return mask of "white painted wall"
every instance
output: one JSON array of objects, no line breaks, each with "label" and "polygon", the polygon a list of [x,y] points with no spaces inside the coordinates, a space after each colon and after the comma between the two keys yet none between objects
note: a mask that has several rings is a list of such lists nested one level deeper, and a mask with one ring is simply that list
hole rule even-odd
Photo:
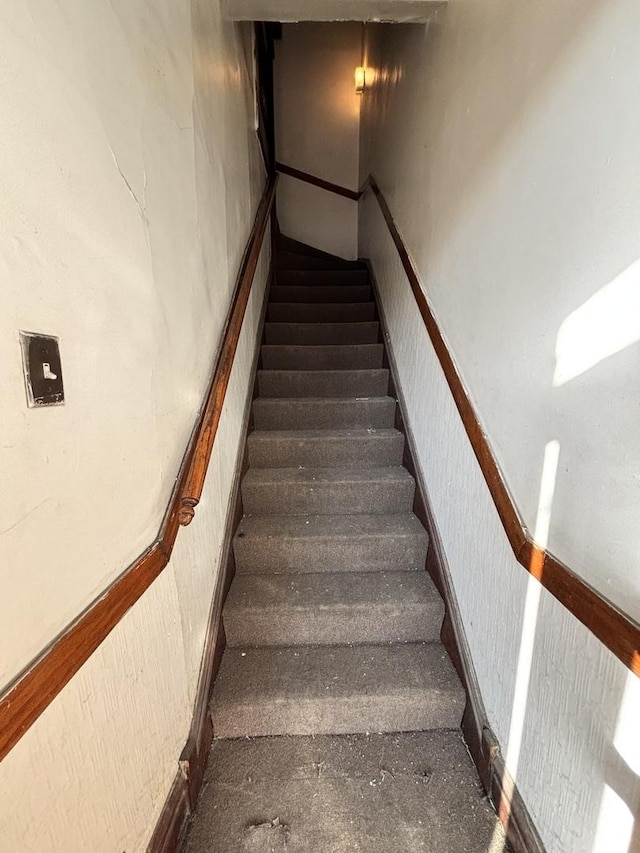
[{"label": "white painted wall", "polygon": [[[437,13],[430,27],[368,27],[366,53],[375,80],[363,98],[360,175],[375,174],[419,270],[424,286],[526,522],[545,543],[544,512],[539,512],[544,463],[559,445],[558,471],[548,466],[551,502],[549,549],[632,614],[640,614],[639,536],[640,496],[638,293],[640,174],[637,144],[640,112],[635,108],[640,10],[632,0],[528,3],[523,0],[462,0]],[[376,202],[370,194],[361,205],[361,254],[373,260],[423,472],[442,535],[489,719],[527,805],[550,853],[627,853],[631,811],[640,814],[640,767],[636,732],[629,734],[626,720],[640,718],[640,682],[525,572],[513,557],[434,354]]]},{"label": "white painted wall", "polygon": [[[39,0],[26,4],[9,0],[0,11],[0,51],[5,60],[0,98],[6,127],[0,143],[2,300],[0,319],[0,360],[4,368],[1,438],[0,534],[0,685],[7,683],[153,540],[160,523],[211,369],[239,265],[265,180],[253,124],[252,39],[250,26],[222,23],[217,4],[202,0],[75,3]],[[202,502],[192,525],[180,534],[171,564],[7,757],[0,768],[0,850],[56,853],[62,850],[143,851],[177,770],[177,759],[187,737],[232,477],[241,439],[240,428],[269,261],[267,236],[244,326]],[[17,332],[20,328],[59,335],[67,400],[64,407],[35,411],[26,408]]]},{"label": "white painted wall", "polygon": [[[362,25],[357,23],[305,23],[284,25],[282,40],[277,42],[274,68],[277,159],[285,164],[347,188],[358,190],[359,121],[361,97],[355,94],[354,71],[361,63]],[[347,199],[283,175],[278,188],[278,215],[280,227],[285,235],[351,260],[357,258],[357,207]]]},{"label": "white painted wall", "polygon": [[528,526],[535,527],[541,461],[547,441],[560,441],[560,456],[549,542],[552,551],[620,606],[640,618],[640,490],[640,432],[637,428],[640,393],[640,254],[640,164],[637,141],[640,136],[640,111],[632,109],[640,67],[634,38],[640,27],[640,7],[631,0],[524,4],[504,0],[462,1],[436,14],[431,28],[400,26],[380,32],[370,61],[380,77],[364,100],[362,174],[373,168],[428,287],[428,292]]}]

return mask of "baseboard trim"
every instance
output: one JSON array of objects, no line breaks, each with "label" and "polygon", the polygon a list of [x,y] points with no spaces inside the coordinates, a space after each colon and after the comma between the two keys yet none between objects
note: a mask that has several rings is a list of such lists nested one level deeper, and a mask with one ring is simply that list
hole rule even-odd
[{"label": "baseboard trim", "polygon": [[188,794],[184,779],[179,770],[175,778],[155,829],[152,837],[147,848],[147,853],[173,853],[177,848],[184,834],[189,814]]},{"label": "baseboard trim", "polygon": [[226,644],[222,616],[222,609],[235,572],[233,549],[233,536],[243,513],[240,486],[248,465],[246,435],[251,424],[252,404],[256,394],[260,348],[273,272],[271,270],[265,291],[255,343],[255,352],[251,370],[240,433],[242,442],[233,478],[224,530],[219,573],[213,594],[189,736],[178,760],[178,770],[145,853],[176,853],[184,839],[191,816],[196,807],[214,734],[213,724],[209,710],[209,698],[216,679]]},{"label": "baseboard trim", "polygon": [[489,769],[489,786],[487,792],[503,824],[507,830],[507,837],[514,853],[546,853],[541,839],[517,787],[507,769],[498,743],[491,729],[487,725],[483,732],[483,750]]},{"label": "baseboard trim", "polygon": [[377,282],[371,264],[366,261],[375,295],[378,316],[385,346],[386,366],[390,373],[390,393],[397,401],[396,428],[406,436],[403,464],[417,482],[413,511],[428,531],[429,539],[426,568],[445,602],[445,617],[441,632],[441,640],[457,672],[466,692],[466,704],[462,724],[463,735],[483,786],[505,828],[513,853],[545,853],[545,849],[517,787],[507,772],[497,739],[489,724],[453,584],[452,576],[422,470],[419,466],[415,439],[407,418],[407,408],[398,380],[399,375]]}]

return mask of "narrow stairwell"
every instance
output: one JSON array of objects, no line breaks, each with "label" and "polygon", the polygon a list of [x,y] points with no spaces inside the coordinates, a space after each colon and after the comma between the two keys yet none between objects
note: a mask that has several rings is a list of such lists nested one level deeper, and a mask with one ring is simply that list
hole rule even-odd
[{"label": "narrow stairwell", "polygon": [[[363,264],[343,262],[284,239],[270,296],[248,450],[249,468],[242,482],[243,517],[234,539],[236,574],[222,614],[227,645],[210,703],[216,739],[207,772],[212,792],[204,806],[201,801],[189,839],[189,850],[252,851],[457,851],[488,850],[492,834],[503,836],[482,796],[459,731],[465,700],[464,690],[439,639],[445,605],[424,568],[429,536],[412,511],[416,482],[402,465],[404,436],[394,428],[396,401],[388,395],[389,374],[368,271]],[[375,796],[361,813],[364,800],[401,777],[411,788],[397,787],[391,805]],[[383,826],[390,807],[408,837]],[[437,792],[424,786],[437,773]],[[395,802],[403,790],[404,808]]]}]

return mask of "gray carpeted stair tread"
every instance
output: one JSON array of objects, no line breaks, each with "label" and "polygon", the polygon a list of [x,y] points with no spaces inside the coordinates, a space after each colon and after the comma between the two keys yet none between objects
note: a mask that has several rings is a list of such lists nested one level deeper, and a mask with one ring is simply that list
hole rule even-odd
[{"label": "gray carpeted stair tread", "polygon": [[341,644],[432,641],[438,639],[444,615],[444,604],[429,576],[424,572],[405,572],[253,575],[238,575],[234,580],[224,611],[224,623],[227,646],[236,646]]},{"label": "gray carpeted stair tread", "polygon": [[256,429],[263,430],[273,429],[278,430],[369,428],[387,429],[394,426],[396,403],[394,399],[389,397],[345,398],[305,398],[256,398],[253,403],[253,416]]},{"label": "gray carpeted stair tread", "polygon": [[250,466],[255,468],[276,467],[374,467],[401,466],[404,444],[404,435],[395,429],[366,429],[258,430],[250,434],[247,442]]},{"label": "gray carpeted stair tread", "polygon": [[389,382],[389,371],[384,368],[363,370],[258,370],[257,377],[260,397],[340,397],[381,397],[387,394]]},{"label": "gray carpeted stair tread", "polygon": [[325,572],[343,571],[372,572],[384,570],[424,570],[429,535],[415,515],[408,513],[401,515],[375,515],[371,514],[298,516],[292,515],[243,517],[234,539],[234,554],[237,573],[276,572]]},{"label": "gray carpeted stair tread", "polygon": [[368,469],[298,468],[277,468],[249,469],[242,482],[243,507],[248,515],[307,515],[327,513],[398,513],[411,511],[415,488],[415,481],[403,467],[381,467]]},{"label": "gray carpeted stair tread", "polygon": [[298,322],[266,322],[265,327],[265,343],[270,344],[327,345],[340,344],[376,343],[379,339],[379,325],[378,321],[321,323],[317,322],[302,323]]},{"label": "gray carpeted stair tread", "polygon": [[226,650],[215,686],[211,705],[216,737],[237,737],[285,734],[331,734],[454,728],[460,725],[465,702],[464,692],[450,661],[440,643],[416,644],[336,646],[297,646],[281,648],[230,648]]},{"label": "gray carpeted stair tread", "polygon": [[205,776],[202,794],[183,853],[270,853],[480,853],[509,853],[503,827],[484,793],[461,731],[434,730],[423,732],[214,740]]},{"label": "gray carpeted stair tread", "polygon": [[262,368],[267,369],[305,370],[333,370],[382,368],[384,351],[383,344],[370,344],[322,346],[294,345],[262,345],[261,350]]},{"label": "gray carpeted stair tread", "polygon": [[292,303],[296,302],[315,303],[345,303],[370,302],[372,298],[372,287],[368,284],[359,284],[349,285],[345,284],[308,286],[304,284],[298,285],[282,285],[274,284],[271,288],[269,298],[271,302],[279,302]]},{"label": "gray carpeted stair tread", "polygon": [[366,267],[362,262],[354,261],[350,261],[329,257],[320,257],[285,251],[277,252],[275,257],[276,263],[276,268],[280,270],[290,269],[329,270],[339,270],[366,269]]},{"label": "gray carpeted stair tread", "polygon": [[254,429],[247,439],[248,469],[241,484],[243,515],[233,540],[235,576],[222,613],[227,644],[210,703],[215,735],[213,771],[207,769],[215,803],[206,805],[211,832],[203,831],[197,814],[188,849],[202,851],[219,842],[225,850],[364,850],[385,853],[416,846],[438,853],[484,849],[496,840],[495,818],[478,820],[480,789],[475,776],[469,785],[468,757],[459,730],[465,705],[465,692],[439,638],[446,608],[425,566],[430,537],[412,510],[416,483],[403,465],[404,435],[395,429],[396,401],[391,398],[374,296],[366,264],[346,262],[278,234],[274,284],[271,288],[252,413]]},{"label": "gray carpeted stair tread", "polygon": [[352,286],[369,284],[369,273],[367,269],[337,270],[277,269],[275,273],[275,285],[293,286],[307,286],[311,287],[320,286]]},{"label": "gray carpeted stair tread", "polygon": [[376,317],[375,302],[370,302],[341,303],[279,302],[269,302],[267,309],[267,319],[271,322],[297,322],[301,323],[318,322],[332,323],[372,321]]}]

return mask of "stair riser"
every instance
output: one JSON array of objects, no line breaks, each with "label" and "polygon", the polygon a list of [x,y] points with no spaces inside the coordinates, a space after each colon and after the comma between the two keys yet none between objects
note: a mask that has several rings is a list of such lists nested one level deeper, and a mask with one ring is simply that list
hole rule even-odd
[{"label": "stair riser", "polygon": [[299,270],[289,269],[276,271],[275,284],[285,286],[304,286],[308,287],[325,286],[356,286],[369,284],[369,274],[367,270]]},{"label": "stair riser", "polygon": [[414,494],[414,483],[409,480],[394,482],[366,482],[324,483],[317,481],[312,484],[302,483],[242,483],[243,506],[246,513],[252,515],[295,515],[359,513],[381,514],[411,512]]},{"label": "stair riser", "polygon": [[438,641],[443,617],[443,605],[434,607],[394,608],[387,607],[347,608],[320,611],[284,609],[280,610],[239,608],[224,614],[225,639],[229,647],[252,646],[327,645]]},{"label": "stair riser", "polygon": [[236,571],[240,574],[400,571],[405,570],[423,571],[425,565],[427,550],[426,535],[422,537],[409,536],[322,538],[300,539],[277,537],[235,537],[234,544]]},{"label": "stair riser", "polygon": [[265,343],[270,344],[309,345],[342,345],[376,343],[379,341],[379,324],[375,321],[362,323],[338,323],[332,324],[310,323],[265,323]]},{"label": "stair riser", "polygon": [[250,466],[260,468],[291,467],[303,466],[320,468],[339,467],[370,468],[402,465],[404,439],[402,435],[379,438],[373,435],[364,437],[360,436],[330,439],[314,438],[299,439],[279,436],[273,439],[266,437],[250,437],[248,444]]},{"label": "stair riser", "polygon": [[258,371],[258,385],[260,397],[291,398],[306,397],[367,397],[386,396],[389,384],[389,375],[386,369],[367,371]]},{"label": "stair riser", "polygon": [[366,303],[371,301],[372,297],[371,287],[367,285],[349,285],[317,286],[311,287],[304,285],[273,285],[270,292],[270,302],[299,303]]},{"label": "stair riser", "polygon": [[358,262],[348,261],[342,261],[337,259],[317,257],[289,252],[278,252],[276,256],[276,266],[278,270],[285,270],[289,269],[298,270],[348,270],[358,268]]},{"label": "stair riser", "polygon": [[254,401],[253,412],[255,428],[261,430],[347,429],[370,428],[385,429],[393,427],[395,415],[395,401],[390,398],[359,400],[332,400],[280,399],[259,398]]},{"label": "stair riser", "polygon": [[214,710],[214,729],[217,737],[253,737],[281,735],[346,734],[355,733],[417,731],[433,729],[451,729],[460,727],[462,716],[462,703],[453,705],[447,699],[434,692],[433,696],[417,695],[400,695],[394,700],[370,695],[326,700],[264,701],[254,705],[226,705]]},{"label": "stair riser", "polygon": [[371,302],[325,304],[319,303],[284,303],[274,302],[268,304],[267,313],[267,319],[271,322],[288,322],[307,323],[311,322],[326,323],[361,322],[371,321],[375,319],[375,304]]},{"label": "stair riser", "polygon": [[317,347],[270,345],[261,347],[262,368],[266,369],[283,370],[355,370],[381,368],[383,363],[383,344],[366,344],[361,345],[342,347]]}]

